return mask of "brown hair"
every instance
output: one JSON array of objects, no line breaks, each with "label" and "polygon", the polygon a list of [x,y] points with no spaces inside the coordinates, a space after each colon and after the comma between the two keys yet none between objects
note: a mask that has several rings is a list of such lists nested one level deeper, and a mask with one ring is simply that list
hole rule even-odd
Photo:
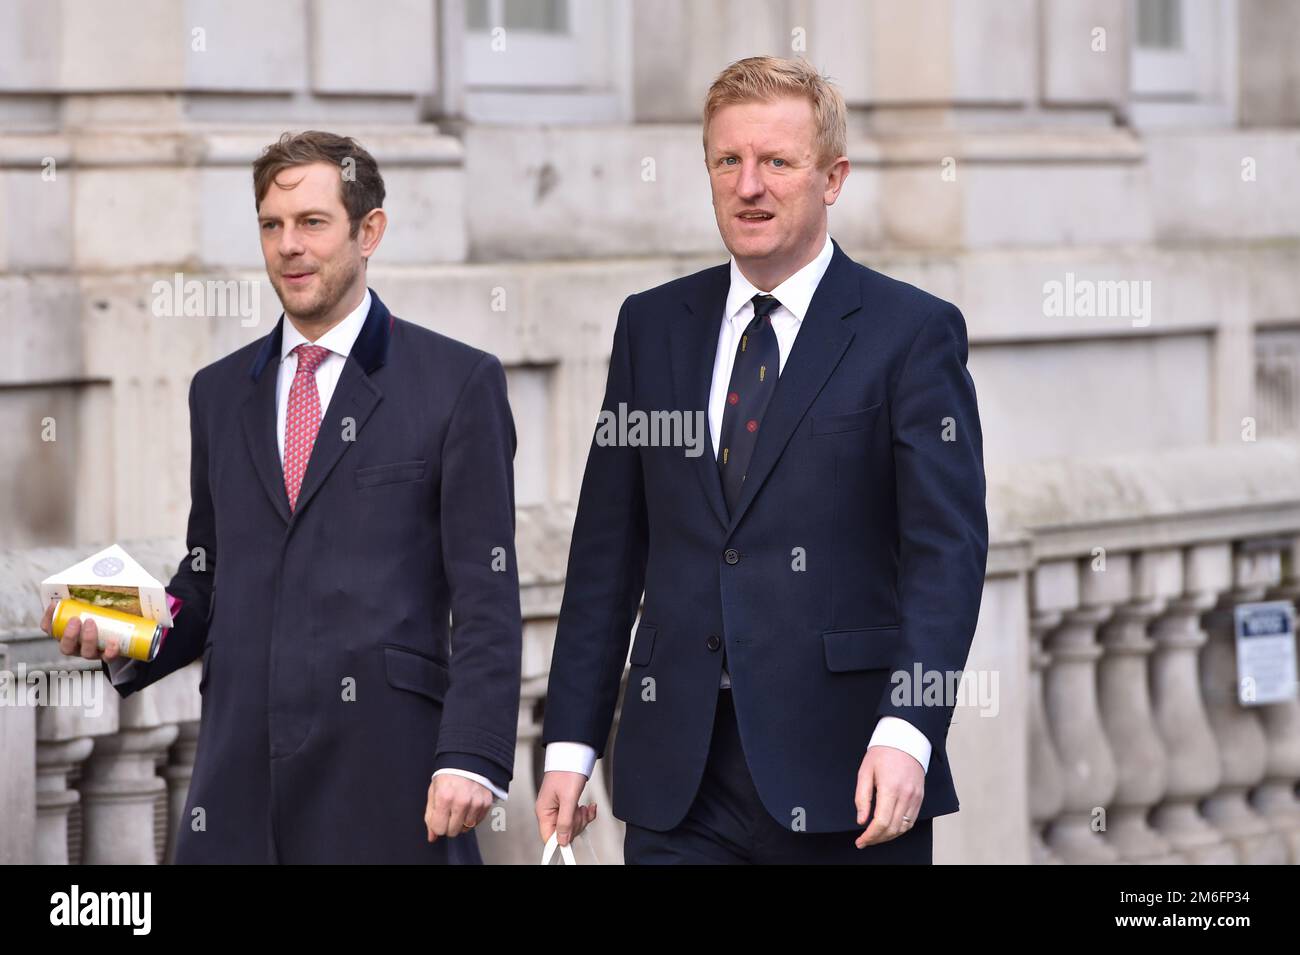
[{"label": "brown hair", "polygon": [[720,73],[709,89],[704,106],[703,123],[704,144],[707,153],[707,138],[710,121],[715,113],[724,106],[757,101],[768,101],[787,96],[800,96],[809,100],[812,106],[817,132],[816,141],[819,164],[827,165],[846,152],[846,104],[838,88],[804,59],[786,59],[769,56],[756,56],[735,61]]},{"label": "brown hair", "polygon": [[357,236],[362,218],[372,210],[382,206],[385,195],[385,186],[376,162],[369,152],[353,139],[328,132],[310,130],[295,134],[285,132],[276,143],[267,147],[253,164],[253,180],[256,203],[258,207],[276,178],[286,169],[319,162],[323,162],[340,168],[340,195],[350,221],[350,236]]}]

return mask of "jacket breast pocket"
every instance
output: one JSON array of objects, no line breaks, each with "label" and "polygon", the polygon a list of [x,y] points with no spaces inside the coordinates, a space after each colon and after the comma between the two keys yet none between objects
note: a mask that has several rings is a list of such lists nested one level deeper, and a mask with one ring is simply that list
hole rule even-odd
[{"label": "jacket breast pocket", "polygon": [[441,663],[409,650],[393,646],[386,646],[382,648],[385,659],[386,678],[390,686],[422,695],[439,704],[444,701],[450,683],[449,670]]},{"label": "jacket breast pocket", "polygon": [[629,657],[629,663],[634,666],[643,666],[648,664],[652,656],[656,634],[656,627],[643,624],[638,628]]},{"label": "jacket breast pocket", "polygon": [[388,484],[408,482],[421,480],[424,476],[426,463],[424,459],[420,459],[356,469],[355,474],[355,482],[358,489],[373,487]]},{"label": "jacket breast pocket", "polygon": [[893,665],[902,644],[901,630],[897,626],[824,631],[822,635],[827,669],[834,672],[848,672],[861,670],[886,669]]},{"label": "jacket breast pocket", "polygon": [[811,431],[813,435],[820,435],[856,431],[865,429],[883,405],[883,401],[863,409],[842,413],[813,416],[811,420]]}]

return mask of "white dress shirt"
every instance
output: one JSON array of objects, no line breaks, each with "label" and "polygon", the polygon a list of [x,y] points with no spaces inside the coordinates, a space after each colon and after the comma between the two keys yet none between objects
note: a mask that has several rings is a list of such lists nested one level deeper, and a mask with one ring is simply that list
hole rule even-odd
[{"label": "white dress shirt", "polygon": [[[736,349],[741,335],[753,317],[752,298],[758,294],[771,294],[781,304],[770,313],[779,349],[779,373],[783,370],[812,299],[833,255],[832,239],[828,235],[818,256],[769,292],[758,289],[743,275],[733,255],[730,262],[730,285],[715,353],[708,414],[715,459],[718,453],[721,429]],[[926,736],[908,722],[898,717],[886,716],[879,719],[867,746],[887,745],[911,754],[927,770],[932,748]],[[590,778],[596,759],[595,749],[583,743],[558,741],[546,746],[544,771],[577,771]],[[730,688],[729,674],[723,669],[720,688]]]},{"label": "white dress shirt", "polygon": [[[322,415],[328,407],[347,359],[369,313],[372,297],[367,288],[361,303],[344,319],[312,343],[285,317],[282,324],[282,340],[276,392],[276,433],[280,462],[283,469],[287,408],[290,390],[297,368],[298,356],[292,352],[300,344],[314,344],[327,348],[330,352],[316,368],[315,379]],[[453,774],[473,780],[491,791],[498,798],[505,800],[508,794],[480,774],[448,767],[437,771],[432,775]],[[136,661],[119,658],[106,662],[113,684],[130,681]]]},{"label": "white dress shirt", "polygon": [[318,365],[315,376],[322,416],[328,407],[347,359],[369,312],[372,298],[368,288],[360,304],[340,322],[312,343],[285,317],[283,324],[280,361],[278,369],[276,396],[276,433],[280,462],[283,469],[287,409],[290,391],[297,370],[298,356],[292,351],[301,344],[313,344],[327,348],[330,352]]}]

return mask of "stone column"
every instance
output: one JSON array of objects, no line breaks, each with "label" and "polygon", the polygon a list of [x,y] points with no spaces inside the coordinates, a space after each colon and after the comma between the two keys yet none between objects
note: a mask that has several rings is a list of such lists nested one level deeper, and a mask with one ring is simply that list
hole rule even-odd
[{"label": "stone column", "polygon": [[[1084,606],[1065,612],[1062,625],[1050,634],[1047,645],[1054,661],[1046,676],[1046,703],[1048,720],[1064,774],[1065,806],[1048,834],[1048,845],[1071,864],[1098,864],[1118,861],[1118,853],[1099,835],[1105,821],[1101,814],[1115,795],[1117,782],[1116,767],[1101,721],[1098,704],[1096,664],[1103,652],[1097,642],[1097,628],[1112,615],[1109,607],[1104,605]],[[1096,597],[1088,569],[1081,561],[1076,568],[1081,575],[1081,593]]]},{"label": "stone column", "polygon": [[1157,646],[1151,662],[1151,689],[1156,721],[1169,758],[1168,785],[1164,800],[1152,816],[1154,826],[1186,862],[1201,864],[1236,864],[1236,852],[1198,812],[1197,803],[1215,791],[1223,778],[1216,741],[1201,698],[1197,667],[1198,653],[1206,638],[1199,624],[1201,614],[1214,605],[1218,591],[1229,583],[1227,566],[1228,546],[1215,544],[1190,547],[1183,554],[1183,595],[1170,601],[1151,629]]},{"label": "stone column", "polygon": [[1052,852],[1043,838],[1043,832],[1064,806],[1063,772],[1047,727],[1043,697],[1044,673],[1051,664],[1052,656],[1043,649],[1045,635],[1061,623],[1061,613],[1033,614],[1031,621],[1029,724],[1029,738],[1030,853],[1033,864],[1063,864],[1063,860]]},{"label": "stone column", "polygon": [[158,858],[155,842],[155,816],[157,800],[168,788],[156,768],[165,762],[167,752],[180,735],[179,724],[196,720],[200,714],[197,688],[200,665],[199,660],[121,701],[118,733],[98,740],[85,768],[82,782],[84,863],[157,864]]},{"label": "stone column", "polygon": [[157,797],[167,788],[165,782],[156,772],[156,764],[179,735],[177,725],[170,724],[138,729],[123,729],[114,735],[98,739],[86,767],[81,788],[83,805],[84,837],[83,863],[88,864],[154,864],[158,862],[155,844],[155,809]]},{"label": "stone column", "polygon": [[119,698],[105,678],[73,658],[50,664],[50,673],[69,686],[92,691],[96,696],[83,695],[80,700],[53,698],[36,712],[36,795],[38,815],[37,861],[42,864],[69,864],[69,814],[83,798],[78,788],[70,788],[68,782],[91,755],[95,741],[111,735],[119,729]]},{"label": "stone column", "polygon": [[38,824],[35,862],[42,865],[69,865],[68,844],[68,816],[72,808],[80,799],[80,792],[67,786],[69,773],[83,762],[91,753],[94,743],[92,737],[80,737],[72,739],[51,741],[38,740],[36,756],[36,797]]},{"label": "stone column", "polygon": [[1045,648],[1046,636],[1061,624],[1064,610],[1076,606],[1078,601],[1078,576],[1072,561],[1044,562],[1035,569],[1030,577],[1030,628],[1032,639],[1030,654],[1029,754],[1030,856],[1034,864],[1064,864],[1048,845],[1043,835],[1063,809],[1065,802],[1064,773],[1048,726],[1044,696],[1046,677],[1052,664],[1052,658]]},{"label": "stone column", "polygon": [[[1147,623],[1164,609],[1164,600],[1152,595],[1151,577],[1159,555],[1140,555],[1131,560],[1132,598],[1118,607],[1114,617],[1102,630],[1102,643],[1106,651],[1098,671],[1101,714],[1116,761],[1118,780],[1115,798],[1107,822],[1107,839],[1125,861],[1168,864],[1177,861],[1168,843],[1145,822],[1148,813],[1164,794],[1167,777],[1167,757],[1154,721],[1148,688],[1148,663],[1155,643],[1146,636]],[[1112,574],[1129,570],[1129,557],[1111,558]]]}]

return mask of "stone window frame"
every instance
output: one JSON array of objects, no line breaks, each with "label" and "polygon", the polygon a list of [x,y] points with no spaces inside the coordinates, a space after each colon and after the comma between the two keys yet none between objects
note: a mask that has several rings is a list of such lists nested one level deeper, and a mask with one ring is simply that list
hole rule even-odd
[{"label": "stone window frame", "polygon": [[1177,5],[1182,26],[1182,49],[1172,50],[1138,46],[1138,4],[1143,0],[1130,0],[1130,114],[1133,124],[1140,127],[1173,126],[1230,126],[1236,123],[1237,114],[1238,0],[1162,0]]},{"label": "stone window frame", "polygon": [[466,0],[442,0],[440,12],[442,43],[443,89],[442,114],[458,115],[467,122],[517,125],[626,123],[631,121],[631,33],[632,15],[629,0],[567,0],[570,31],[566,38],[506,33],[507,48],[514,60],[514,68],[496,70],[491,58],[502,54],[484,51],[491,37],[487,32],[468,31]]}]

